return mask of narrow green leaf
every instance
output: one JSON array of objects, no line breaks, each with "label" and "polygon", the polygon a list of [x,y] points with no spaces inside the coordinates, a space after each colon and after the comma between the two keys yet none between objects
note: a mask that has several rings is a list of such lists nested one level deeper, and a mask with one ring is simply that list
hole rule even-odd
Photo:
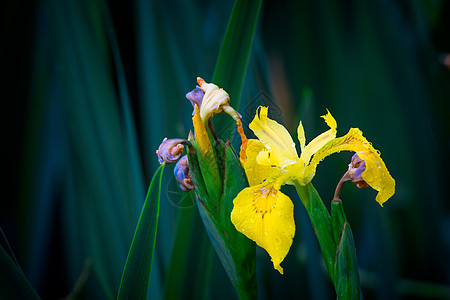
[{"label": "narrow green leaf", "polygon": [[130,186],[132,186],[131,192],[134,197],[134,203],[136,207],[136,217],[137,217],[143,196],[140,191],[144,191],[142,163],[140,159],[137,138],[137,133],[130,102],[129,91],[126,79],[118,42],[114,29],[110,11],[107,3],[103,0],[101,3],[105,24],[105,28],[109,41],[113,60],[116,72],[119,96],[121,107],[120,111],[123,117],[124,137],[126,140],[125,147],[125,151],[128,155],[129,161],[130,178],[131,178]]},{"label": "narrow green leaf", "polygon": [[256,299],[257,294],[256,271],[256,247],[254,242],[236,230],[234,226],[231,222],[231,212],[233,208],[233,201],[241,190],[248,186],[247,178],[237,155],[231,146],[228,142],[225,146],[224,186],[221,204],[221,222],[224,229],[228,250],[233,259],[234,267],[236,271],[236,277],[234,278],[229,275],[231,280],[237,291],[241,299]]},{"label": "narrow green leaf", "polygon": [[356,300],[360,299],[360,284],[354,240],[351,229],[347,221],[344,221],[341,233],[341,237],[336,251],[335,274],[335,281],[336,279],[335,287],[337,295],[337,299]]},{"label": "narrow green leaf", "polygon": [[262,0],[253,1],[237,0],[234,5],[221,48],[215,67],[212,81],[219,86],[224,87],[230,96],[232,106],[236,106],[239,100],[246,70],[248,64],[251,47],[262,2]]},{"label": "narrow green leaf", "polygon": [[318,240],[327,269],[333,282],[334,282],[333,273],[334,275],[334,263],[336,244],[334,240],[332,232],[331,217],[319,195],[311,183],[310,183],[305,186],[301,186],[300,184],[295,184],[297,192],[309,216]]},{"label": "narrow green leaf", "polygon": [[[228,141],[226,144],[222,143],[215,146],[216,154],[218,157],[219,163],[223,177],[223,183],[215,186],[220,195],[219,210],[209,206],[209,196],[202,187],[203,183],[199,184],[200,188],[196,189],[197,203],[204,225],[216,252],[225,270],[241,299],[252,299],[256,298],[256,278],[255,269],[256,261],[255,244],[235,229],[231,221],[230,215],[233,208],[233,200],[241,190],[248,186],[247,178],[238,158]],[[189,155],[191,172],[194,182],[200,178],[199,176],[203,171],[196,162],[197,155]]]},{"label": "narrow green leaf", "polygon": [[8,241],[0,225],[0,247],[2,247],[18,267],[20,268],[20,266],[16,258]]},{"label": "narrow green leaf", "polygon": [[147,295],[153,255],[155,246],[159,212],[161,183],[164,164],[162,164],[155,173],[150,184],[147,195],[136,229],[128,255],[123,273],[118,295],[118,299],[146,299]]},{"label": "narrow green leaf", "polygon": [[3,247],[0,246],[0,299],[40,299],[40,298],[23,273],[15,262],[11,258],[8,254]]},{"label": "narrow green leaf", "polygon": [[[164,299],[180,299],[181,295],[185,294],[183,291],[183,285],[186,280],[186,276],[189,276],[187,271],[189,260],[189,246],[192,240],[195,214],[197,213],[195,209],[181,209],[178,213],[175,235],[172,247],[170,261],[165,278]],[[192,203],[194,195],[192,191],[184,194],[181,203]]]},{"label": "narrow green leaf", "polygon": [[[246,70],[248,65],[250,52],[261,6],[262,0],[249,1],[243,0],[236,0],[232,12],[223,41],[221,48],[215,67],[212,82],[225,89],[230,96],[230,100],[231,106],[236,107],[238,106],[243,85]],[[221,123],[217,122],[215,126],[218,133],[224,128],[232,128],[233,119],[227,118],[221,119]]]},{"label": "narrow green leaf", "polygon": [[342,201],[339,199],[334,199],[331,203],[331,222],[333,234],[333,237],[336,244],[338,244],[340,239],[341,232],[345,221],[346,223],[347,221],[346,216],[343,209]]}]

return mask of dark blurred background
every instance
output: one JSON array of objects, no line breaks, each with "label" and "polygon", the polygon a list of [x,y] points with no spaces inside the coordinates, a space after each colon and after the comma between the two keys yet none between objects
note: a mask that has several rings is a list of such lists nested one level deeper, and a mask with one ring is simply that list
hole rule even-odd
[{"label": "dark blurred background", "polygon": [[[197,75],[210,82],[232,6],[233,1],[136,1],[17,0],[0,3],[0,50],[3,102],[1,157],[5,166],[0,224],[25,274],[43,299],[57,299],[70,295],[80,277],[85,298],[115,298],[126,256],[150,179],[159,164],[154,152],[164,137],[186,137],[191,127],[191,105],[183,96],[194,87]],[[299,119],[303,121],[308,141],[327,128],[320,117],[329,109],[338,122],[338,136],[344,135],[350,127],[358,127],[380,152],[396,183],[396,194],[381,208],[375,201],[375,191],[345,185],[341,195],[355,238],[363,292],[366,299],[450,299],[450,199],[445,190],[448,180],[450,144],[450,67],[443,62],[450,61],[450,2],[445,0],[413,1],[302,0],[298,1],[264,1],[255,37],[238,109],[248,125],[258,105],[270,105],[271,116],[287,126],[294,138]],[[167,298],[168,289],[179,290],[182,298],[227,299],[237,297],[210,245],[190,196],[183,198],[172,178],[172,166],[167,166],[164,177],[159,226],[149,294],[151,299]],[[291,251],[283,264],[285,275],[281,276],[272,267],[268,255],[258,248],[259,299],[297,298],[310,299],[334,299],[335,295],[324,268],[317,242],[304,209],[290,188],[285,187],[295,203],[297,231]],[[313,183],[328,207],[337,183],[350,162],[351,153],[339,153],[319,164]],[[222,134],[234,141],[229,130]]]}]

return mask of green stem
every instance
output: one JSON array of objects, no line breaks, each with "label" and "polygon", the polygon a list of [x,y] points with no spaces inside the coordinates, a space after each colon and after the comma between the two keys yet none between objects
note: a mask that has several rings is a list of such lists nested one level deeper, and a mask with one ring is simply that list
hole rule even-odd
[{"label": "green stem", "polygon": [[295,187],[300,198],[309,216],[319,243],[325,263],[333,284],[335,283],[334,269],[334,265],[336,249],[336,244],[333,237],[331,221],[330,215],[319,195],[311,183],[310,183],[305,186],[300,185],[298,182],[295,182]]}]

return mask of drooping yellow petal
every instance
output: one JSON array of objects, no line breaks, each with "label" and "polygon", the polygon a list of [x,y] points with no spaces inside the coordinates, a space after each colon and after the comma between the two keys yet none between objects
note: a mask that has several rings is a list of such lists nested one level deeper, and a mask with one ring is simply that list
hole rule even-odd
[{"label": "drooping yellow petal", "polygon": [[262,185],[256,185],[242,190],[234,200],[234,207],[231,213],[231,220],[236,229],[254,241],[268,252],[271,257],[274,267],[283,275],[283,270],[280,265],[289,251],[295,234],[295,224],[293,216],[293,204],[289,197],[275,189],[270,190]]},{"label": "drooping yellow petal", "polygon": [[395,193],[395,181],[391,176],[380,156],[379,151],[375,150],[371,144],[363,137],[361,130],[352,127],[345,136],[332,140],[325,145],[315,154],[306,170],[305,175],[306,181],[311,180],[314,175],[317,164],[328,155],[341,151],[355,151],[361,159],[365,161],[366,169],[362,175],[363,179],[374,189],[378,191],[376,198],[376,200],[381,206]]},{"label": "drooping yellow petal", "polygon": [[259,164],[256,159],[259,153],[265,149],[263,144],[259,140],[253,139],[249,139],[247,145],[246,152],[247,160],[243,164],[244,169],[246,173],[250,186],[261,184],[265,180],[273,175],[276,171],[277,174],[280,171],[275,168],[268,166]]},{"label": "drooping yellow petal", "polygon": [[201,154],[204,155],[208,152],[212,152],[212,148],[206,129],[202,120],[200,116],[200,113],[197,105],[195,105],[194,110],[194,114],[193,119],[192,117],[195,133],[195,137],[200,149]]},{"label": "drooping yellow petal", "polygon": [[300,158],[301,162],[306,165],[310,162],[311,156],[324,146],[327,143],[332,140],[336,137],[337,129],[337,124],[335,120],[327,109],[327,115],[322,116],[320,117],[324,118],[326,123],[330,128],[329,130],[321,134],[312,140],[302,151]]},{"label": "drooping yellow petal", "polygon": [[285,127],[275,121],[268,118],[268,107],[259,107],[257,111],[254,119],[249,125],[249,127],[263,144],[270,153],[270,157],[268,157],[268,161],[261,160],[260,163],[282,167],[295,162],[298,160],[297,152],[295,148],[295,144]]}]

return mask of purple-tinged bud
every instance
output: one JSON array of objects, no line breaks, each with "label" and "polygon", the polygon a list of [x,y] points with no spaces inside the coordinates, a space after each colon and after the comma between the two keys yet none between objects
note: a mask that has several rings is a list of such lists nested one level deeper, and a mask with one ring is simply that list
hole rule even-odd
[{"label": "purple-tinged bud", "polygon": [[164,161],[166,164],[170,164],[175,162],[179,160],[183,152],[184,146],[185,145],[186,145],[190,146],[191,144],[187,140],[181,139],[169,139],[165,138],[161,144],[158,150],[156,150],[156,154],[158,155],[159,162],[161,165]]},{"label": "purple-tinged bud", "polygon": [[[200,109],[204,95],[204,93],[201,89],[200,87],[197,87],[190,92],[186,94],[186,98],[191,101],[190,102],[194,108],[196,103]],[[191,115],[194,115],[194,111],[193,114]]]},{"label": "purple-tinged bud", "polygon": [[358,188],[368,187],[368,185],[364,180],[362,177],[362,174],[366,169],[365,161],[363,160],[355,153],[352,158],[351,163],[349,166],[348,172],[348,176],[353,183],[355,183]]},{"label": "purple-tinged bud", "polygon": [[355,153],[353,156],[347,172],[343,176],[339,182],[336,188],[334,197],[332,201],[339,199],[340,192],[342,188],[344,183],[349,180],[356,184],[358,188],[368,187],[368,185],[361,176],[366,169],[365,161],[363,160]]},{"label": "purple-tinged bud", "polygon": [[194,189],[193,180],[192,182],[189,166],[188,159],[187,155],[184,155],[178,162],[175,167],[174,170],[174,174],[176,179],[179,183],[180,188],[185,192],[189,192],[189,191]]}]

